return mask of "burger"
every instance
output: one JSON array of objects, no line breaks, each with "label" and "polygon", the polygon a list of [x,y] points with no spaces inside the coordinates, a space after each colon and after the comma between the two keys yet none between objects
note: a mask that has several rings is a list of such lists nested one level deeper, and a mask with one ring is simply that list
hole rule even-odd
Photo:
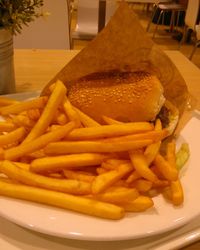
[{"label": "burger", "polygon": [[170,134],[175,130],[179,117],[178,109],[170,102],[165,98],[163,86],[157,77],[150,73],[142,71],[134,72],[122,72],[115,70],[117,71],[99,72],[93,73],[71,82],[68,94],[69,99],[73,105],[100,123],[103,123],[102,116],[107,116],[116,120],[124,122],[128,122],[147,121],[152,122],[156,120],[156,118],[160,118],[163,126],[168,129]]}]

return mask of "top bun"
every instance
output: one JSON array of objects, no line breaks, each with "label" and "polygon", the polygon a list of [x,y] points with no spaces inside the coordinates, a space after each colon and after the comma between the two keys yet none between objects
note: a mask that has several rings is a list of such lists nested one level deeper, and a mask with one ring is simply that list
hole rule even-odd
[{"label": "top bun", "polygon": [[68,92],[69,99],[73,105],[97,121],[102,123],[102,116],[104,115],[117,120],[125,122],[134,121],[151,121],[155,119],[161,108],[165,100],[163,93],[163,88],[157,77],[146,72],[141,71],[139,72],[123,72],[113,71],[111,72],[99,72],[88,75],[73,82]]}]

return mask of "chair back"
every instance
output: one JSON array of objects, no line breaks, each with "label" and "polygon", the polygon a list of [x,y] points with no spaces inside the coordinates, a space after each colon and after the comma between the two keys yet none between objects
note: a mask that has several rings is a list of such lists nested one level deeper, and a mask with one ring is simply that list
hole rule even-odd
[{"label": "chair back", "polygon": [[105,24],[107,24],[107,23],[113,15],[117,8],[118,4],[117,5],[117,0],[106,0],[106,9],[105,20]]},{"label": "chair back", "polygon": [[68,8],[68,2],[65,0],[44,0],[44,5],[42,8],[43,13],[48,12],[51,14],[45,17],[40,17],[31,23],[28,27],[24,26],[21,34],[14,36],[14,48],[27,49],[34,49],[32,48],[41,49],[70,49],[69,29]]},{"label": "chair back", "polygon": [[186,11],[185,20],[185,25],[186,25],[193,30],[195,30],[195,27],[198,15],[199,9],[199,0],[188,0],[188,3]]},{"label": "chair back", "polygon": [[99,0],[78,0],[77,7],[77,21],[76,30],[77,32],[89,35],[96,35],[98,32],[98,24],[99,6]]},{"label": "chair back", "polygon": [[197,26],[195,27],[197,40],[200,41],[200,24],[197,24],[199,25],[195,25]]}]

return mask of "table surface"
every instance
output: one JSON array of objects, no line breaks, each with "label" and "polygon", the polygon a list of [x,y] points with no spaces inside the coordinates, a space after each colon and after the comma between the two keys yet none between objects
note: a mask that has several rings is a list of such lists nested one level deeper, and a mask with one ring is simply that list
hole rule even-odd
[{"label": "table surface", "polygon": [[[56,73],[78,53],[78,51],[50,50],[15,50],[14,58],[16,81],[16,86],[17,92],[24,92],[40,90],[51,80]],[[3,218],[0,218],[0,249],[7,250],[15,250],[19,249],[26,250],[28,249],[33,250],[51,249],[52,250],[62,250],[66,249],[75,250],[86,249],[84,250],[93,249],[114,249],[126,249],[128,250],[135,249],[135,241],[128,241],[115,244],[110,243],[106,245],[108,243],[92,243],[90,242],[62,239],[41,234],[22,228],[10,222]],[[186,82],[193,101],[194,101],[198,109],[200,110],[200,70],[185,57],[184,55],[177,51],[165,51],[166,53],[171,59],[181,73]],[[200,241],[185,248],[183,248],[189,250],[200,249]]]}]

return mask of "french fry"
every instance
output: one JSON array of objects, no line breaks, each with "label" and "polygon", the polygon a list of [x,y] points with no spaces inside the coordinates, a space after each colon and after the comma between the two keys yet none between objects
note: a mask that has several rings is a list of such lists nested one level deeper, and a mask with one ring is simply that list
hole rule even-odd
[{"label": "french fry", "polygon": [[89,175],[88,173],[80,171],[64,170],[63,171],[63,172],[66,178],[67,177],[69,179],[73,179],[77,180],[91,183],[94,180],[95,176],[93,175]]},{"label": "french fry", "polygon": [[54,206],[86,214],[103,218],[117,220],[115,219],[120,219],[124,217],[124,210],[122,207],[107,203],[89,199],[64,193],[53,191],[43,189],[34,187],[27,187],[26,185],[6,183],[7,182],[0,181],[0,193],[1,195],[20,199],[27,200],[40,203]]},{"label": "french fry", "polygon": [[63,108],[65,113],[69,119],[70,121],[74,121],[75,122],[77,127],[79,127],[81,123],[80,120],[80,118],[78,114],[74,108],[71,104],[67,97],[65,97],[63,103]]},{"label": "french fry", "polygon": [[108,137],[112,137],[125,135],[148,131],[154,130],[153,129],[153,125],[147,122],[137,122],[133,123],[119,124],[109,125],[105,125],[97,127],[81,128],[76,129],[69,134],[66,138],[66,140],[87,140],[101,138]]},{"label": "french fry", "polygon": [[4,116],[7,115],[14,114],[18,114],[24,111],[34,108],[42,108],[46,105],[47,99],[47,97],[46,96],[40,97],[30,100],[13,104],[8,106],[2,107],[0,109],[0,114]]},{"label": "french fry", "polygon": [[121,122],[106,116],[102,116],[102,118],[105,123],[109,125],[118,124],[123,124],[123,122]]},{"label": "french fry", "polygon": [[172,142],[167,143],[166,154],[166,159],[170,164],[173,168],[176,168],[176,147],[174,139]]},{"label": "french fry", "polygon": [[172,203],[177,206],[181,205],[184,201],[184,194],[182,185],[180,180],[176,180],[178,181],[172,181],[171,184],[171,195]]},{"label": "french fry", "polygon": [[25,139],[23,143],[27,143],[27,142],[31,141],[44,133],[53,119],[54,117],[54,115],[59,105],[60,105],[64,98],[66,93],[66,89],[64,85],[61,81],[58,81],[57,80],[56,85],[52,93],[49,98],[47,103],[43,110],[43,111],[40,117],[37,122],[28,135]]},{"label": "french fry", "polygon": [[40,159],[36,159],[32,161],[30,166],[30,170],[37,173],[54,172],[56,172],[65,169],[73,169],[82,168],[82,169],[87,166],[95,166],[99,165],[110,156],[103,154],[88,153],[84,153],[86,154],[78,154],[66,155],[51,157],[45,157]]},{"label": "french fry", "polygon": [[142,195],[140,196],[134,200],[127,203],[125,203],[121,204],[125,210],[125,211],[130,212],[142,212],[152,207],[154,203],[153,204],[153,200],[150,197],[146,196],[142,196]]},{"label": "french fry", "polygon": [[139,175],[148,180],[154,182],[158,179],[157,177],[150,168],[149,168],[144,155],[141,153],[133,152],[129,152],[130,158],[133,165],[135,169],[139,174]]},{"label": "french fry", "polygon": [[0,146],[3,146],[7,144],[11,144],[17,142],[21,142],[24,138],[26,134],[26,130],[22,127],[21,127],[19,128],[18,128],[6,134],[2,135],[0,135]]},{"label": "french fry", "polygon": [[24,115],[18,114],[20,115],[15,115],[17,116],[12,117],[12,121],[16,126],[21,127],[21,126],[25,127],[29,129],[33,127],[35,125],[35,121],[28,119],[30,118]]},{"label": "french fry", "polygon": [[103,174],[109,171],[104,168],[100,167],[97,168],[96,169],[96,173],[99,175]]},{"label": "french fry", "polygon": [[[157,142],[147,146],[145,150],[144,154],[146,158],[146,160],[149,166],[151,165],[149,164],[151,164],[158,153],[161,145],[161,140],[164,138],[161,138],[159,142],[158,140]],[[157,119],[155,125],[155,131],[162,131],[162,125],[160,119]]]},{"label": "french fry", "polygon": [[5,155],[5,159],[10,160],[18,159],[24,155],[29,154],[38,150],[44,147],[49,143],[53,141],[56,141],[61,139],[67,135],[67,133],[70,133],[75,126],[75,122],[71,122],[66,125],[60,128],[61,129],[53,130],[53,131],[42,135],[33,140],[33,141],[25,143],[26,144],[23,143],[18,146],[5,150],[4,157]]},{"label": "french fry", "polygon": [[30,167],[30,164],[28,164],[20,162],[13,162],[13,164],[14,164],[18,167],[23,169],[24,170],[29,171]]},{"label": "french fry", "polygon": [[100,193],[93,196],[96,199],[107,202],[112,203],[118,204],[120,203],[132,201],[136,199],[139,195],[138,190],[133,188],[119,187],[115,186],[108,189],[103,193]]},{"label": "french fry", "polygon": [[29,118],[30,119],[36,121],[38,120],[40,116],[40,112],[42,112],[38,109],[35,108],[27,110],[27,114]]},{"label": "french fry", "polygon": [[60,125],[65,125],[68,121],[69,123],[69,120],[64,113],[59,113],[56,118],[56,123]]},{"label": "french fry", "polygon": [[14,180],[27,185],[30,186],[38,187],[61,192],[79,195],[85,194],[89,194],[91,190],[91,185],[87,182],[80,181],[74,180],[60,179],[56,179],[36,174],[19,167],[13,163],[5,160],[3,162],[0,167],[0,171],[10,178]]},{"label": "french fry", "polygon": [[177,169],[173,168],[174,167],[170,165],[170,163],[165,160],[164,157],[163,158],[160,154],[156,154],[158,155],[155,157],[154,163],[155,165],[166,179],[170,181],[176,181],[178,177],[178,173]]},{"label": "french fry", "polygon": [[107,143],[99,141],[76,141],[74,142],[70,141],[60,142],[50,143],[44,150],[47,155],[71,154],[76,153],[106,153],[119,152],[124,151],[133,150],[144,147],[151,144],[153,140],[135,140],[137,141],[119,142],[115,142]]},{"label": "french fry", "polygon": [[131,161],[129,160],[125,160],[112,158],[111,159],[107,159],[106,162],[109,164],[113,165],[114,169],[115,168],[120,165],[122,164],[126,164],[127,163],[131,164]]},{"label": "french fry", "polygon": [[131,187],[133,187],[137,189],[138,191],[143,193],[148,191],[152,188],[153,184],[152,182],[147,180],[142,179],[139,179],[135,180],[133,183],[132,181]]},{"label": "french fry", "polygon": [[10,132],[14,130],[15,128],[16,130],[16,128],[15,124],[14,124],[10,122],[3,121],[1,122],[0,123],[0,132]]},{"label": "french fry", "polygon": [[127,135],[114,137],[103,139],[101,139],[102,141],[107,142],[117,142],[128,141],[139,140],[150,139],[154,141],[155,142],[157,142],[164,139],[168,134],[168,131],[165,129],[164,129],[160,131],[154,131],[156,130],[150,131],[139,133]]},{"label": "french fry", "polygon": [[128,177],[126,180],[127,183],[129,184],[138,179],[142,177],[141,176],[135,169]]},{"label": "french fry", "polygon": [[5,106],[11,105],[13,104],[20,103],[16,100],[11,98],[5,97],[0,97],[0,107]]},{"label": "french fry", "polygon": [[76,112],[78,113],[81,123],[86,127],[94,127],[101,126],[100,124],[87,115],[77,108],[75,107],[73,107]]},{"label": "french fry", "polygon": [[130,164],[122,164],[115,170],[108,171],[100,175],[95,178],[92,184],[92,193],[94,194],[98,194],[104,191],[109,187],[118,181],[133,169],[133,166]]}]

